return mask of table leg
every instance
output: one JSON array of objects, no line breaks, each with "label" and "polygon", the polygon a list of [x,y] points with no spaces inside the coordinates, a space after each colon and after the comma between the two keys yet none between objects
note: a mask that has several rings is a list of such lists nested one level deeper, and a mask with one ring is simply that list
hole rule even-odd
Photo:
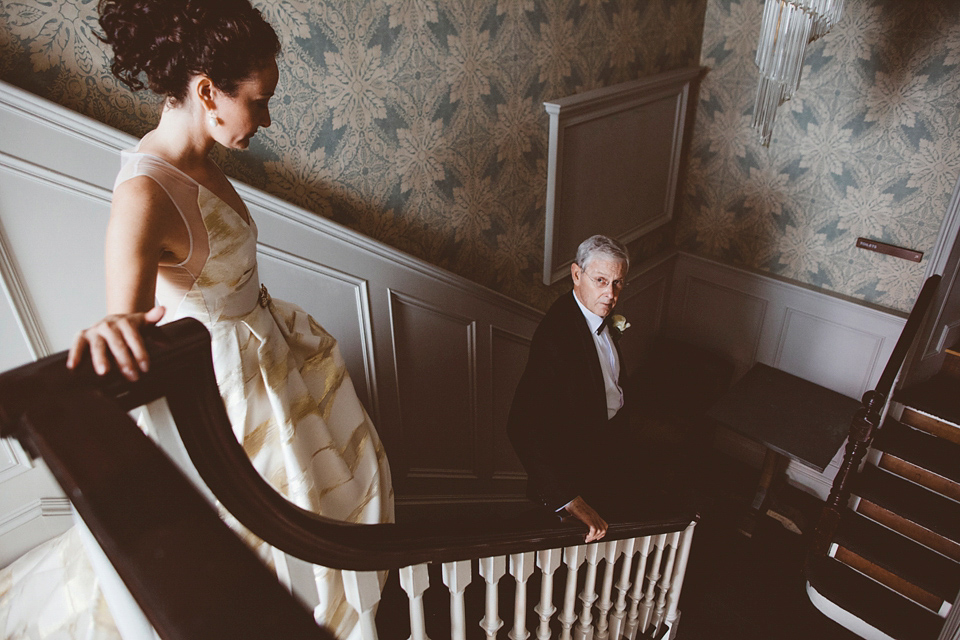
[{"label": "table leg", "polygon": [[748,537],[752,537],[758,517],[765,513],[770,490],[778,471],[783,469],[789,461],[786,457],[770,449],[765,449],[765,456],[758,484],[750,509],[743,517],[738,528],[740,532]]}]

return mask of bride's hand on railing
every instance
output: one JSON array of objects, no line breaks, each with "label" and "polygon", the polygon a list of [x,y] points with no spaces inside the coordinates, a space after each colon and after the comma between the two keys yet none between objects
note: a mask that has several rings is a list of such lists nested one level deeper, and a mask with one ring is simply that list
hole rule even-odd
[{"label": "bride's hand on railing", "polygon": [[165,307],[155,306],[148,311],[125,314],[113,314],[107,316],[92,326],[79,332],[75,338],[68,355],[66,366],[72,370],[79,364],[85,352],[89,349],[94,370],[101,376],[110,370],[112,356],[124,376],[131,381],[138,380],[140,372],[147,372],[149,368],[149,357],[140,332],[146,327],[152,326],[161,320],[165,312]]},{"label": "bride's hand on railing", "polygon": [[587,526],[589,530],[585,538],[586,543],[594,542],[604,537],[607,531],[608,523],[588,504],[579,495],[564,508],[572,516]]}]

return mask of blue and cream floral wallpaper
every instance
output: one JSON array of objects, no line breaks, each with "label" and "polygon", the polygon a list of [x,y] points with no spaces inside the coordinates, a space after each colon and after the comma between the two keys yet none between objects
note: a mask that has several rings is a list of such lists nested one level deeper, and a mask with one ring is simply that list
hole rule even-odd
[{"label": "blue and cream floral wallpaper", "polygon": [[[542,102],[699,62],[706,0],[254,0],[282,37],[280,84],[272,105],[274,125],[256,138],[247,154],[222,154],[219,159],[228,174],[359,231],[534,306],[545,308],[565,285],[549,288],[541,285],[546,179],[547,120]],[[2,0],[0,7],[0,75],[2,79],[130,133],[142,136],[157,119],[158,102],[147,93],[132,94],[109,75],[107,53],[96,37],[96,0]],[[641,257],[672,248],[674,227],[661,229],[635,247]]]},{"label": "blue and cream floral wallpaper", "polygon": [[[691,143],[675,221],[631,246],[637,259],[679,248],[730,264],[768,273],[894,309],[909,309],[926,266],[854,248],[858,235],[922,251],[931,251],[960,170],[960,0],[848,0],[840,24],[809,48],[798,94],[780,109],[770,147],[761,147],[750,127],[757,77],[754,56],[764,0],[254,0],[282,35],[281,80],[273,106],[274,126],[257,136],[248,154],[221,154],[219,160],[230,175],[533,306],[545,308],[565,285],[542,286],[547,124],[542,101],[698,63],[708,68],[700,88]],[[0,5],[0,78],[123,130],[142,135],[156,121],[159,104],[149,93],[132,94],[109,75],[107,53],[96,38],[96,0],[1,0]]]},{"label": "blue and cream floral wallpaper", "polygon": [[763,0],[708,0],[700,62],[710,69],[702,83],[677,237],[679,247],[726,263],[752,268],[895,309],[908,310],[919,290],[927,259],[919,264],[858,249],[853,245],[859,235],[928,253],[933,247],[960,171],[960,2],[953,0],[847,0],[841,22],[808,49],[798,94],[779,109],[770,148],[761,148],[750,126],[757,81],[755,58]]}]

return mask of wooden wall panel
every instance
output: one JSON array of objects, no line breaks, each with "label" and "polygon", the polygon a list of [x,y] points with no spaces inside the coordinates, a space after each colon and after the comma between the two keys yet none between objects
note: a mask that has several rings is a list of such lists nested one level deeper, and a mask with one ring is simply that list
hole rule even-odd
[{"label": "wooden wall panel", "polygon": [[722,354],[735,364],[738,375],[745,373],[756,360],[768,302],[761,297],[697,275],[678,281],[679,315],[676,328],[679,334],[691,342]]},{"label": "wooden wall panel", "polygon": [[514,451],[507,434],[507,421],[515,390],[525,367],[531,342],[530,338],[514,334],[492,326],[490,334],[491,351],[492,403],[492,477],[496,480],[516,481],[525,479],[525,473]]},{"label": "wooden wall panel", "polygon": [[394,294],[391,301],[396,377],[398,381],[401,429],[406,445],[405,464],[401,462],[400,474],[394,469],[395,481],[410,478],[479,478],[476,444],[476,356],[475,324],[471,319],[453,314],[410,297]]},{"label": "wooden wall panel", "polygon": [[[784,315],[782,337],[774,365],[779,369],[808,380],[815,380],[822,385],[854,398],[859,398],[871,382],[869,378],[877,363],[883,343],[883,337],[852,326],[845,325],[795,308],[789,308]],[[823,363],[831,363],[828,368]]]}]

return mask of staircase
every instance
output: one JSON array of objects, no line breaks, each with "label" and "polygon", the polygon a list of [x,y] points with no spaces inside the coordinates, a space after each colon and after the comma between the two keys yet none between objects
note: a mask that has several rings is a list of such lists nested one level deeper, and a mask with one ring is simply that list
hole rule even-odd
[{"label": "staircase", "polygon": [[[671,499],[644,501],[622,519],[611,519],[603,541],[583,545],[585,527],[541,510],[513,518],[449,518],[440,522],[352,525],[323,518],[288,501],[261,478],[233,434],[214,378],[209,335],[201,323],[188,317],[143,333],[152,361],[150,371],[131,383],[115,371],[98,377],[88,362],[74,372],[65,368],[66,351],[0,374],[0,437],[16,437],[34,457],[43,457],[116,571],[111,588],[129,604],[124,611],[145,628],[152,626],[164,640],[284,638],[289,640],[330,639],[304,604],[317,595],[313,570],[299,571],[304,563],[342,570],[346,603],[341,611],[356,610],[363,640],[399,638],[417,640],[446,637],[457,640],[535,637],[652,640],[676,636],[680,617],[679,600],[699,512],[691,504]],[[169,456],[134,423],[127,411],[164,397],[177,438],[161,438]],[[275,575],[228,529],[208,497],[272,547]],[[392,574],[386,591],[381,591],[379,572]],[[382,595],[388,595],[379,619],[376,612]]]},{"label": "staircase", "polygon": [[807,564],[808,592],[813,602],[826,614],[866,638],[937,640],[960,589],[960,349],[950,349],[941,371],[930,380],[896,393],[887,418],[873,439],[872,448],[862,469],[847,482],[850,492],[849,509],[843,511],[825,554],[812,553]]}]

